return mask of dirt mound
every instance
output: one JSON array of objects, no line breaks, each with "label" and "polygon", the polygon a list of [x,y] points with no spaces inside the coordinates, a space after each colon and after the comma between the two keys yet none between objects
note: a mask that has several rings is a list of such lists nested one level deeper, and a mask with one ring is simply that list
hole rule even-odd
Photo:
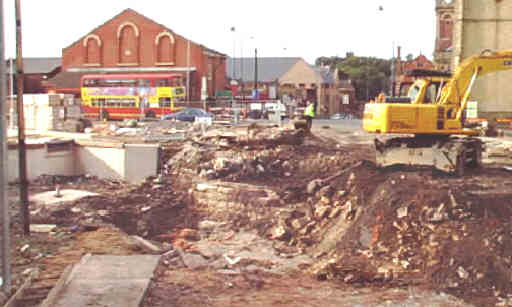
[{"label": "dirt mound", "polygon": [[[494,171],[469,178],[433,177],[430,171],[407,172],[390,170],[384,170],[370,180],[374,182],[369,187],[368,182],[355,182],[352,199],[344,204],[345,212],[352,211],[351,215],[345,214],[334,220],[331,227],[324,234],[327,240],[314,247],[328,255],[311,270],[321,278],[339,279],[349,283],[375,283],[387,285],[420,283],[468,299],[475,297],[505,297],[511,293],[512,272],[510,268],[512,242],[509,238],[511,229],[510,216],[512,208],[512,193],[503,188],[511,181],[507,174]],[[355,178],[362,177],[354,170]]]}]

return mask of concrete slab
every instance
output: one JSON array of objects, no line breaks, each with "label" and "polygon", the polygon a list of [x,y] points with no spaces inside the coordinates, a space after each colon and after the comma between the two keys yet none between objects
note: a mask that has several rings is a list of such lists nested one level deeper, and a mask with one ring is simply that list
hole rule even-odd
[{"label": "concrete slab", "polygon": [[30,196],[30,200],[38,204],[47,205],[52,205],[65,202],[71,202],[83,198],[87,196],[95,196],[100,194],[87,191],[79,190],[66,189],[60,191],[61,196],[56,198],[56,191],[51,191],[35,194]]},{"label": "concrete slab", "polygon": [[53,306],[60,307],[67,307],[71,306],[76,307],[112,306],[137,307],[142,303],[154,271],[158,263],[160,256],[148,255],[122,256],[95,255],[89,257],[85,256],[83,261],[72,270],[65,285]]}]

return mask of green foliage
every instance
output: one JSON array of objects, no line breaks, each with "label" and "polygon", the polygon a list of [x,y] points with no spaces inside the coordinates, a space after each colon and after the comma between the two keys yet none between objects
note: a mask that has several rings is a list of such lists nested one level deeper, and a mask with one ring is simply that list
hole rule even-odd
[{"label": "green foliage", "polygon": [[331,69],[337,68],[346,75],[348,76],[356,90],[356,99],[359,101],[367,101],[375,97],[382,92],[389,92],[391,72],[391,60],[380,59],[373,57],[360,57],[356,56],[350,51],[345,58],[336,57],[321,57],[316,60],[316,65],[327,65],[331,67]]},{"label": "green foliage", "polygon": [[343,60],[343,58],[336,56],[334,57],[321,57],[316,59],[315,64],[317,66],[328,66],[331,68],[335,68],[338,63]]}]

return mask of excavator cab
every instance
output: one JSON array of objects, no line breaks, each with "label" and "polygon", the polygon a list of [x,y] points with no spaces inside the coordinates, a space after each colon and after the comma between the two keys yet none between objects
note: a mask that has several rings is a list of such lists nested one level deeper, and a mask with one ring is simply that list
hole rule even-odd
[{"label": "excavator cab", "polygon": [[422,104],[426,104],[435,103],[438,99],[440,95],[441,88],[447,83],[442,80],[422,79],[424,80],[416,80],[415,82],[409,89],[408,97],[411,99],[411,103]]}]

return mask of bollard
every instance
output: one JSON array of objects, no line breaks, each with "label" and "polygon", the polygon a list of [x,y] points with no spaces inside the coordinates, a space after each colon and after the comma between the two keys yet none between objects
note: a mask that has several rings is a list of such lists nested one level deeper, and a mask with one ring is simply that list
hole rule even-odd
[{"label": "bollard", "polygon": [[60,185],[56,185],[56,189],[55,192],[56,192],[54,196],[58,198],[61,197],[62,197],[62,195],[60,189]]}]

